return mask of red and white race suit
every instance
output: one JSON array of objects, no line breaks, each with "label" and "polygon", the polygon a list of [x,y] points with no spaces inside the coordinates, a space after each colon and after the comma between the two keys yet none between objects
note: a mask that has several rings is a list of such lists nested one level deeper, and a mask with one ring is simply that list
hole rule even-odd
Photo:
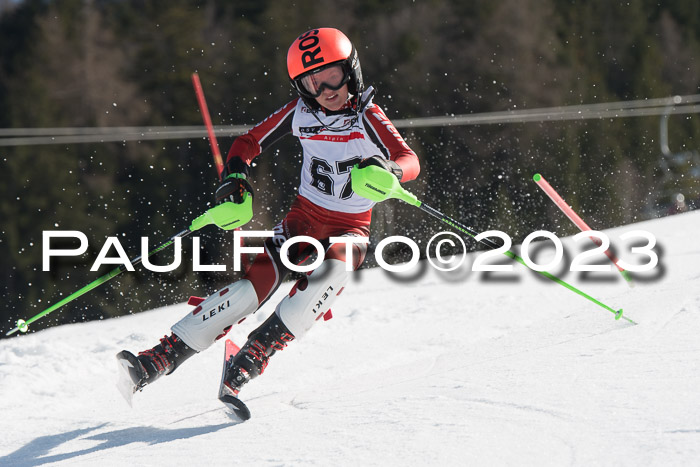
[{"label": "red and white race suit", "polygon": [[[350,186],[350,169],[362,160],[375,155],[380,155],[399,164],[403,171],[402,182],[413,180],[418,176],[419,166],[417,156],[408,146],[380,107],[370,101],[359,118],[351,125],[355,113],[346,108],[336,112],[316,111],[316,117],[301,99],[296,98],[234,141],[227,158],[239,157],[249,165],[254,158],[284,135],[291,133],[299,139],[303,150],[303,159],[299,194],[317,206],[333,211],[356,214],[365,212],[368,221],[373,202],[353,193]],[[331,131],[323,128],[322,123],[329,126],[347,128],[341,131]],[[367,99],[373,90],[369,89],[362,98]]]},{"label": "red and white race suit", "polygon": [[[246,275],[253,283],[261,303],[274,291],[285,275],[277,253],[284,240],[299,235],[307,235],[324,242],[331,236],[354,235],[368,236],[373,202],[354,193],[350,184],[350,171],[355,164],[374,155],[380,155],[397,163],[403,170],[402,183],[415,179],[420,171],[417,155],[405,142],[381,108],[372,102],[373,89],[369,88],[362,99],[369,100],[359,118],[355,118],[353,109],[345,108],[335,112],[320,110],[314,115],[300,98],[294,99],[234,141],[227,158],[239,157],[248,164],[263,151],[283,136],[291,133],[299,139],[303,150],[303,157],[299,195],[284,220],[275,227],[276,237],[266,244],[266,253],[258,257]],[[327,258],[345,259],[345,245],[337,244],[325,253]],[[357,245],[354,252],[353,265],[355,269],[363,262],[367,246]],[[296,257],[289,260],[303,261],[309,253],[300,247]],[[322,123],[332,128],[325,129]],[[341,132],[335,128],[344,128]],[[274,272],[269,269],[274,266]]]},{"label": "red and white race suit", "polygon": [[[174,325],[172,331],[194,349],[202,351],[227,332],[235,324],[257,310],[274,292],[289,272],[280,260],[280,248],[285,241],[296,236],[309,236],[318,240],[326,250],[323,264],[299,281],[276,308],[276,313],[297,339],[304,334],[317,319],[329,316],[329,308],[348,280],[346,246],[342,243],[330,244],[330,237],[353,236],[368,237],[373,202],[353,193],[350,183],[350,169],[362,160],[377,154],[396,162],[403,170],[402,183],[415,179],[419,171],[418,159],[380,108],[370,100],[373,92],[370,88],[362,97],[369,101],[358,119],[349,108],[334,112],[316,111],[316,117],[300,98],[291,101],[234,141],[226,161],[238,157],[249,165],[252,160],[284,135],[291,133],[300,140],[303,150],[303,161],[299,194],[284,219],[274,228],[275,236],[265,242],[264,253],[259,253],[242,279],[208,298],[196,310]],[[300,264],[316,251],[307,243],[296,243],[287,253],[291,263]],[[352,269],[357,269],[363,261],[367,250],[367,243],[354,243],[352,249]],[[321,122],[331,128],[326,130]]]}]

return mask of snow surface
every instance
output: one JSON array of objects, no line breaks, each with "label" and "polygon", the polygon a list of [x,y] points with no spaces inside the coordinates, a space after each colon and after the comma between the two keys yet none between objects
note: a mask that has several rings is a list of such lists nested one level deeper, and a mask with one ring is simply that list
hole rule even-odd
[{"label": "snow surface", "polygon": [[[241,394],[254,417],[243,425],[232,422],[217,399],[223,351],[222,341],[135,396],[131,410],[116,389],[117,366],[114,356],[121,349],[136,351],[151,347],[190,307],[182,304],[111,320],[68,325],[0,341],[0,466],[71,465],[88,466],[233,465],[697,465],[700,460],[700,295],[697,284],[700,277],[700,211],[605,231],[614,239],[626,230],[645,229],[658,238],[660,261],[655,280],[642,281],[630,289],[615,271],[600,282],[566,272],[564,279],[640,323],[633,326],[560,286],[540,278],[519,265],[504,280],[463,270],[439,274],[427,267],[420,276],[399,281],[379,269],[361,271],[334,306],[334,319],[317,324],[309,334],[274,357],[265,374],[248,385]],[[287,283],[265,307],[229,334],[240,345],[289,288]]]}]

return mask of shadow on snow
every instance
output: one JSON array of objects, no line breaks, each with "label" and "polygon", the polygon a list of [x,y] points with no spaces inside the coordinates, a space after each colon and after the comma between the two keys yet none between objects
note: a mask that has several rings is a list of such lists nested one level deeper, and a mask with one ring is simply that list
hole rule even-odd
[{"label": "shadow on snow", "polygon": [[[211,433],[236,424],[237,423],[226,423],[208,426],[172,429],[167,429],[151,427],[135,427],[115,430],[84,437],[85,436],[108,425],[106,423],[90,428],[80,429],[58,434],[38,437],[9,455],[0,457],[0,465],[27,466],[37,466],[66,460],[108,449],[119,447],[134,443],[145,443],[151,445],[183,439]],[[102,443],[92,447],[61,454],[47,455],[50,451],[64,444],[78,439],[92,441],[102,441]]]}]

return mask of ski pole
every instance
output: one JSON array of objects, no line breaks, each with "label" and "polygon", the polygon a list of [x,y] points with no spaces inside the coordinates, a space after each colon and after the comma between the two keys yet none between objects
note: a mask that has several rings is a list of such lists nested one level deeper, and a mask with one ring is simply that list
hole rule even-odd
[{"label": "ski pole", "polygon": [[[31,318],[25,321],[21,319],[17,321],[17,326],[5,335],[9,336],[20,330],[24,333],[28,331],[28,326],[41,318],[103,284],[125,271],[127,266],[121,265],[60,301]],[[148,257],[168,247],[174,242],[176,238],[183,238],[191,234],[194,230],[186,229],[171,237],[169,240],[153,250],[146,255]],[[129,261],[133,265],[141,264],[144,256],[139,256]]]},{"label": "ski pole", "polygon": [[[379,167],[369,166],[359,170],[356,165],[351,172],[352,188],[354,192],[364,197],[377,202],[390,198],[396,198],[420,209],[456,230],[474,238],[478,235],[475,231],[456,220],[420,201],[417,197],[401,186],[397,178],[391,173]],[[563,280],[546,271],[534,271],[566,288],[606,310],[614,314],[616,320],[623,318],[634,325],[638,323],[624,316],[622,309],[616,310],[612,308]],[[532,270],[521,257],[507,249],[503,254]],[[500,246],[487,238],[479,241],[492,249],[500,248]]]},{"label": "ski pole", "polygon": [[[582,232],[588,231],[592,230],[586,223],[565,201],[549,183],[538,173],[533,176],[533,179],[537,184],[560,209]],[[627,271],[617,264],[619,260],[608,248],[604,253],[611,260],[631,288],[635,285]],[[597,246],[601,246],[602,242],[599,238],[591,236],[590,238]]]},{"label": "ski pole", "polygon": [[[561,285],[584,298],[613,313],[616,320],[623,318],[627,321],[633,324],[637,323],[623,315],[623,309],[615,310],[581,290],[546,271],[535,271],[541,275]],[[419,201],[417,207],[436,218],[457,230],[462,232],[474,238],[477,234],[472,230],[454,219],[439,211]],[[524,261],[521,257],[507,249],[503,254],[534,271]],[[500,247],[489,239],[484,239],[480,242],[494,249]]]},{"label": "ski pole", "polygon": [[[176,238],[185,238],[195,231],[207,225],[214,223],[227,230],[232,230],[238,228],[252,219],[252,198],[249,194],[242,204],[225,203],[210,209],[195,220],[188,229],[183,230],[155,249],[147,253],[146,257],[156,254],[174,243]],[[126,270],[126,265],[121,265],[31,318],[27,320],[19,319],[15,327],[5,335],[9,336],[19,331],[26,334],[29,325],[112,279]],[[219,180],[222,178],[223,162],[198,74],[194,72],[192,79],[201,112],[206,126]],[[129,262],[134,266],[140,264],[144,256],[137,256]]]},{"label": "ski pole", "polygon": [[[249,193],[242,204],[224,203],[211,208],[194,220],[188,228],[174,235],[164,243],[146,254],[148,258],[173,244],[177,238],[184,238],[207,225],[215,224],[226,230],[232,230],[252,220],[252,197]],[[29,325],[117,276],[126,270],[126,265],[121,265],[87,285],[26,321],[20,318],[15,327],[5,335],[9,336],[19,331],[26,334]],[[142,255],[130,260],[131,265],[139,265],[143,260],[144,256]]]}]

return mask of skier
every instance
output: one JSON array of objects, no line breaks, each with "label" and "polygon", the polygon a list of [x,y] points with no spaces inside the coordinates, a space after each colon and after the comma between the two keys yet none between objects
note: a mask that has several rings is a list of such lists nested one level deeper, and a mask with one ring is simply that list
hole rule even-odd
[{"label": "skier", "polygon": [[[291,133],[299,139],[304,152],[298,195],[285,218],[274,228],[275,236],[266,240],[263,253],[258,254],[244,277],[207,298],[171,328],[172,334],[163,338],[158,345],[135,356],[126,350],[119,353],[116,358],[128,364],[135,391],[172,372],[191,356],[206,349],[249,315],[255,312],[274,292],[289,272],[280,260],[280,247],[286,240],[298,236],[309,236],[320,241],[326,250],[322,264],[297,282],[266,321],[251,333],[245,346],[225,364],[222,385],[230,395],[237,396],[242,386],[265,371],[270,357],[293,340],[301,338],[330,307],[348,280],[347,261],[355,271],[364,260],[368,243],[353,242],[350,257],[343,242],[330,244],[329,237],[368,237],[373,202],[352,192],[349,173],[353,167],[377,166],[392,173],[402,182],[414,180],[420,171],[418,159],[380,108],[372,102],[374,91],[371,86],[365,90],[357,52],[350,40],[338,29],[318,28],[304,33],[293,42],[287,53],[287,66],[292,85],[299,96],[285,105],[233,142],[227,157],[221,184],[215,195],[217,203],[240,203],[253,192],[250,182],[250,162],[284,135]],[[316,250],[308,243],[297,243],[287,251],[290,262],[300,264]]]}]

